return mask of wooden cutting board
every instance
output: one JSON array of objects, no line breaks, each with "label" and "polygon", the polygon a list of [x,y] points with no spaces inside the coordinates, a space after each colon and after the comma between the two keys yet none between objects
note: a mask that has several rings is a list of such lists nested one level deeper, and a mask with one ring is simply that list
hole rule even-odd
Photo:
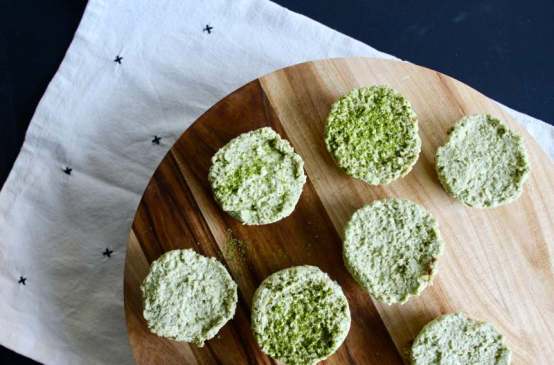
[{"label": "wooden cutting board", "polygon": [[[264,278],[278,270],[300,264],[317,265],[341,285],[350,303],[352,326],[346,341],[325,364],[400,364],[405,351],[424,324],[441,314],[462,310],[474,317],[492,322],[505,337],[513,353],[513,364],[553,364],[554,357],[554,165],[531,137],[493,101],[458,81],[429,69],[398,61],[355,58],[311,62],[280,70],[249,83],[223,99],[203,115],[181,136],[161,163],[145,190],[130,232],[125,271],[125,307],[130,341],[137,364],[268,364],[277,363],[261,353],[251,334],[249,318],[253,292]],[[389,306],[375,302],[355,283],[343,265],[341,237],[346,222],[354,211],[370,201],[385,197],[400,197],[410,199],[426,207],[438,220],[446,245],[433,286],[406,304]],[[398,90],[409,99],[418,114],[423,150],[414,169],[409,175],[389,185],[374,187],[348,177],[337,168],[324,146],[323,129],[330,106],[337,98],[353,88],[375,84],[387,84]],[[147,273],[150,263],[166,251],[178,248],[193,248],[199,253],[217,258],[226,265],[239,287],[239,301],[234,319],[202,348],[163,339],[149,333],[142,316],[140,285]],[[221,147],[238,134],[268,125],[289,140],[303,158],[308,179],[297,207],[291,216],[277,223],[263,226],[245,226],[224,213],[213,200],[207,178],[211,157]],[[449,197],[441,188],[434,169],[434,152],[446,139],[446,132],[460,117],[474,113],[489,113],[502,119],[523,135],[530,157],[532,172],[520,199],[504,207],[482,210],[466,207]],[[242,240],[244,245],[228,244],[231,238]]]}]

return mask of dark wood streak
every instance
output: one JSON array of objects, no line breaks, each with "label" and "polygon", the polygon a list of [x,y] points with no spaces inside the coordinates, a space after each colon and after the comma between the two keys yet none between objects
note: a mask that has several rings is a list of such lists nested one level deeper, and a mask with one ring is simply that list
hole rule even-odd
[{"label": "dark wood streak", "polygon": [[213,350],[209,341],[208,340],[205,344],[206,349],[207,349],[215,363],[216,364],[222,364],[222,363],[218,358],[214,350]]},{"label": "dark wood streak", "polygon": [[[187,199],[186,203],[187,207],[183,212],[184,222],[194,238],[194,245],[196,250],[204,255],[208,255],[217,257],[219,261],[223,261],[224,257],[216,241],[208,227],[204,217],[203,217],[186,180],[181,172],[175,152],[171,152],[168,156],[174,172],[180,184],[180,193],[183,193]],[[201,245],[205,243],[209,244],[210,249],[207,253],[205,248]],[[179,204],[179,206],[185,206],[185,204]],[[169,193],[173,195],[175,193],[171,192]]]},{"label": "dark wood streak", "polygon": [[[154,238],[145,242],[144,237],[141,233],[136,235],[138,241],[142,248],[145,253],[148,260],[149,264],[162,254],[164,250],[160,243],[159,237],[156,231],[155,225],[153,223],[152,215],[149,208],[148,204],[144,203],[142,211],[144,212],[144,216],[148,221],[149,225],[147,226],[151,227],[152,233]],[[148,249],[152,246],[153,243],[158,250],[155,255],[149,254],[152,251]]]},{"label": "dark wood streak", "polygon": [[344,346],[345,351],[344,351],[347,356],[349,365],[350,364],[356,364],[356,362],[353,357],[349,347],[347,343],[346,343],[342,346]]}]

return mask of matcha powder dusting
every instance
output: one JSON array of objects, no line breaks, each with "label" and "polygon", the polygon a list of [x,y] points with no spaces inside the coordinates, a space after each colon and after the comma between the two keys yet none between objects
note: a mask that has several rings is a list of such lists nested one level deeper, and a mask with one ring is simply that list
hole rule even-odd
[{"label": "matcha powder dusting", "polygon": [[356,211],[346,226],[343,253],[346,266],[356,281],[376,299],[388,304],[406,302],[410,296],[417,295],[428,286],[437,270],[436,264],[444,245],[435,219],[422,207],[408,200],[396,199],[379,200]]},{"label": "matcha powder dusting", "polygon": [[348,303],[339,285],[317,267],[311,266],[298,266],[279,271],[266,278],[254,294],[252,313],[252,326],[255,337],[262,350],[270,356],[288,365],[311,365],[325,359],[335,352],[345,339],[349,331],[351,318]]},{"label": "matcha powder dusting", "polygon": [[337,163],[347,174],[373,185],[387,184],[400,177],[406,175],[417,161],[421,147],[421,141],[418,132],[417,117],[410,104],[403,96],[396,91],[386,86],[372,86],[353,90],[348,94],[338,99],[333,105],[329,114],[325,131],[325,141],[327,148]]},{"label": "matcha powder dusting", "polygon": [[455,365],[464,364],[487,365],[508,365],[511,361],[511,352],[503,342],[503,336],[489,323],[474,320],[469,318],[462,313],[455,313],[442,316],[432,321],[424,327],[414,341],[411,350],[412,365]]},{"label": "matcha powder dusting", "polygon": [[143,315],[150,330],[157,335],[179,341],[190,342],[202,347],[205,340],[213,338],[225,323],[231,319],[235,312],[237,297],[237,286],[223,265],[214,258],[205,257],[196,253],[191,249],[169,251],[153,262],[149,272],[141,287],[143,298]]},{"label": "matcha powder dusting", "polygon": [[216,200],[225,211],[235,218],[246,224],[253,225],[267,224],[275,222],[290,215],[294,209],[300,197],[306,178],[303,168],[303,161],[299,155],[295,153],[289,142],[283,139],[271,128],[265,127],[240,135],[232,140],[214,154],[208,177]]},{"label": "matcha powder dusting", "polygon": [[511,202],[519,196],[522,190],[530,169],[529,162],[522,138],[511,130],[499,120],[488,115],[473,115],[462,118],[449,133],[448,143],[438,149],[436,156],[436,167],[440,182],[448,193],[468,206],[483,208],[497,206]]},{"label": "matcha powder dusting", "polygon": [[247,251],[247,246],[245,242],[241,240],[234,237],[233,232],[229,229],[226,234],[225,253],[229,260],[237,262],[244,263],[247,261],[248,252]]}]

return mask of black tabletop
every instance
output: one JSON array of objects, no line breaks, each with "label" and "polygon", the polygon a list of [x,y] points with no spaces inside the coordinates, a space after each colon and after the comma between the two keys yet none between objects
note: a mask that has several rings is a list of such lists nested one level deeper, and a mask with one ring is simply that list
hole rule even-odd
[{"label": "black tabletop", "polygon": [[[440,71],[464,82],[487,95],[518,110],[535,116],[552,124],[554,120],[554,4],[551,0],[510,1],[500,0],[481,1],[355,0],[302,0],[276,0],[282,5],[360,40],[378,49],[396,56]],[[86,1],[70,0],[1,0],[0,5],[0,42],[3,46],[0,50],[0,117],[2,129],[0,148],[0,185],[4,182],[22,144],[27,126],[42,95],[63,57],[81,17]],[[37,364],[32,361],[0,347],[0,364]]]}]

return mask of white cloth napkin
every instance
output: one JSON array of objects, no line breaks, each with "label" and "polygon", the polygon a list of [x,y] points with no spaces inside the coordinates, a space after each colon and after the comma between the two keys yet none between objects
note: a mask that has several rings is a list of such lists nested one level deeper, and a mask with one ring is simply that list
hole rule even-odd
[{"label": "white cloth napkin", "polygon": [[[127,338],[122,301],[123,267],[128,230],[143,189],[158,163],[175,140],[197,117],[224,96],[252,79],[288,65],[315,59],[352,56],[391,57],[302,16],[265,0],[156,0],[90,0],[70,48],[35,112],[18,159],[0,195],[0,344],[47,364],[129,364],[133,362]],[[531,117],[512,111],[516,119],[525,125],[549,154],[554,157],[554,128]]]}]

